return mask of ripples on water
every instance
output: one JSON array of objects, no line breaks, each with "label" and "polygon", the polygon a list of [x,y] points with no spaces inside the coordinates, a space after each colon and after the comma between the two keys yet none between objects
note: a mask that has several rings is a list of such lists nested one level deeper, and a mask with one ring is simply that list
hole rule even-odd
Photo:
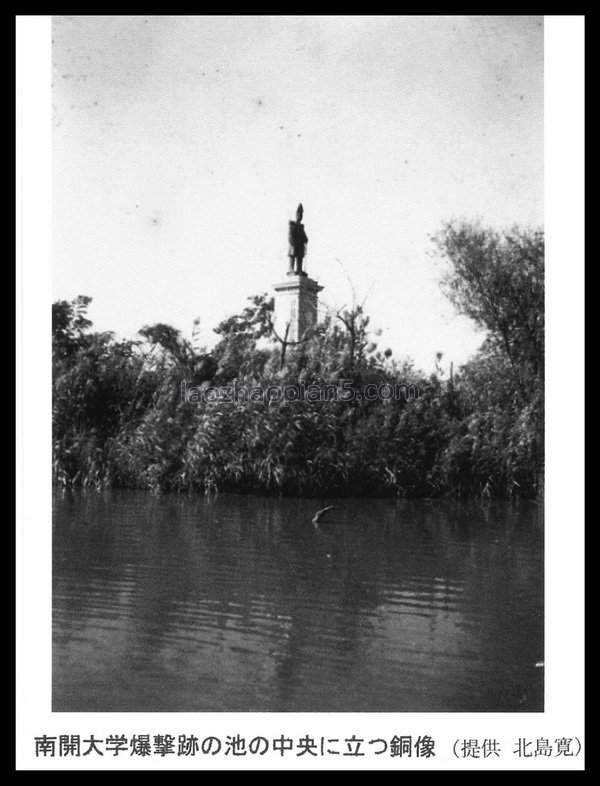
[{"label": "ripples on water", "polygon": [[[55,498],[53,546],[53,711],[333,711],[346,712],[543,711],[543,645],[543,536],[541,510],[536,505],[476,504],[374,500],[295,500],[224,495],[211,502],[196,497],[155,497],[136,492],[70,495]],[[335,504],[317,532],[310,522],[315,511],[326,504]]]}]

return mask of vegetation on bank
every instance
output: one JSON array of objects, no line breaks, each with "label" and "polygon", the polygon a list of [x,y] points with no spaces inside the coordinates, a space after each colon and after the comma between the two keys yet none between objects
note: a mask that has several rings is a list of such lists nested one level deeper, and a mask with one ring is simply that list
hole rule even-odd
[{"label": "vegetation on bank", "polygon": [[[117,341],[112,334],[93,332],[87,316],[89,297],[53,303],[53,469],[55,482],[65,487],[122,487],[201,492],[227,491],[319,495],[345,495],[538,497],[543,491],[544,241],[542,232],[514,230],[502,234],[477,225],[450,223],[434,239],[438,250],[451,264],[442,285],[457,309],[487,331],[486,340],[474,358],[447,379],[439,369],[429,376],[379,350],[369,335],[369,320],[360,306],[327,318],[308,340],[296,346],[284,346],[271,336],[272,301],[265,295],[253,297],[244,312],[226,319],[215,329],[220,339],[212,351],[198,352],[173,328],[163,323],[143,328],[138,341]],[[368,384],[417,385],[420,396],[381,399],[327,400],[184,400],[180,384],[185,381],[187,388],[225,387],[234,383],[241,388],[338,383],[359,393]]]}]

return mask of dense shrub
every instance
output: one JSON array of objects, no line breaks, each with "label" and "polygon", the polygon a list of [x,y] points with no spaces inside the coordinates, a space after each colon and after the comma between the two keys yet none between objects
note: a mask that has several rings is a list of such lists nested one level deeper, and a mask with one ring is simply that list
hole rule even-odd
[{"label": "dense shrub", "polygon": [[[283,347],[271,334],[272,302],[265,296],[252,297],[245,311],[222,322],[216,329],[221,339],[212,352],[196,353],[174,328],[161,324],[142,328],[139,341],[116,341],[111,334],[93,333],[86,312],[90,298],[53,304],[53,452],[55,481],[63,486],[126,487],[199,492],[230,491],[294,494],[428,496],[539,496],[543,488],[543,236],[515,230],[503,235],[475,226],[453,224],[444,228],[436,243],[451,265],[444,286],[458,309],[487,329],[488,338],[477,355],[448,380],[439,371],[428,377],[377,348],[368,335],[368,319],[360,308],[344,312],[325,322],[301,345]],[[419,396],[385,400],[219,401],[185,401],[180,393],[183,381],[190,388],[236,384],[238,389],[339,384],[358,393],[368,384],[415,385]]]}]

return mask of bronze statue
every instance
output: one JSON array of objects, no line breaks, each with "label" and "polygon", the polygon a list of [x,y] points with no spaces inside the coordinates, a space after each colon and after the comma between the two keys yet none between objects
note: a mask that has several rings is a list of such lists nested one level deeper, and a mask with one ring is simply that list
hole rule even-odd
[{"label": "bronze statue", "polygon": [[306,244],[308,241],[302,221],[303,213],[303,205],[299,204],[296,214],[296,221],[289,221],[289,250],[288,254],[290,261],[288,275],[294,274],[307,276],[302,270],[302,261],[306,253]]}]

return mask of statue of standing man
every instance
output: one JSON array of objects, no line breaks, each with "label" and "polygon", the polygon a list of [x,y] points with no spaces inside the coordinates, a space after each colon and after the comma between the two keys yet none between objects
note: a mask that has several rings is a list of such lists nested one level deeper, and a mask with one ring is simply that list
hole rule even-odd
[{"label": "statue of standing man", "polygon": [[307,276],[302,270],[302,262],[306,252],[306,244],[308,241],[302,221],[303,213],[303,207],[300,203],[296,212],[296,221],[289,221],[289,250],[288,254],[290,261],[288,275],[294,274]]}]

